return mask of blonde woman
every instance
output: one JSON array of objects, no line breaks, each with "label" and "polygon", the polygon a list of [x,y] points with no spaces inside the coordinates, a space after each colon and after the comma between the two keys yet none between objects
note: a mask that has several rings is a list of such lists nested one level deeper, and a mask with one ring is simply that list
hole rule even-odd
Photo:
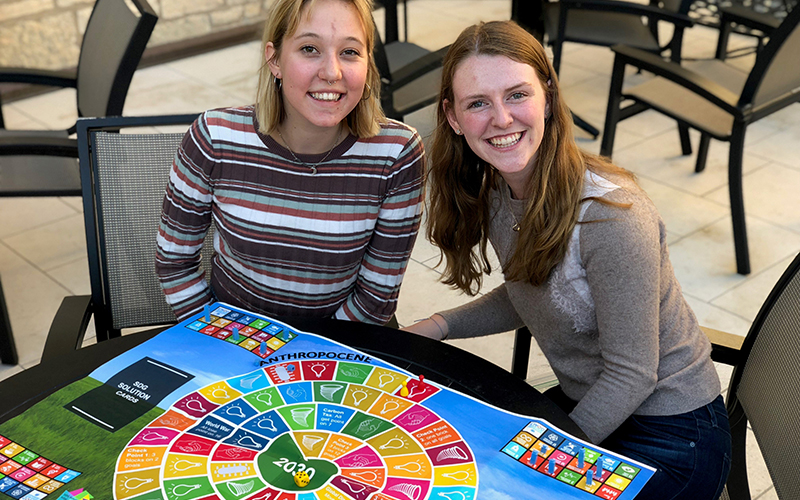
[{"label": "blonde woman", "polygon": [[[185,318],[215,299],[269,315],[327,317],[384,324],[393,316],[402,279],[419,226],[424,160],[421,139],[412,128],[385,118],[379,106],[380,79],[372,56],[374,28],[370,0],[277,0],[262,37],[265,64],[261,67],[256,105],[207,111],[190,127],[176,156],[163,206],[156,266],[166,297],[179,318]],[[199,268],[201,244],[213,218],[216,228],[210,287]]]},{"label": "blonde woman", "polygon": [[[506,283],[463,307],[441,312],[407,329],[435,339],[471,337],[528,327],[553,368],[560,385],[547,393],[562,407],[594,443],[656,467],[657,471],[640,496],[649,499],[718,499],[730,466],[730,432],[717,374],[710,358],[710,346],[682,295],[668,257],[665,227],[652,203],[627,172],[594,155],[583,153],[573,141],[571,116],[561,96],[556,75],[539,42],[512,22],[493,22],[466,28],[445,56],[436,128],[430,158],[430,239],[442,250],[445,264],[442,281],[473,295],[490,269],[486,249],[491,242],[501,262]],[[602,482],[612,471],[606,470],[599,477]]]}]

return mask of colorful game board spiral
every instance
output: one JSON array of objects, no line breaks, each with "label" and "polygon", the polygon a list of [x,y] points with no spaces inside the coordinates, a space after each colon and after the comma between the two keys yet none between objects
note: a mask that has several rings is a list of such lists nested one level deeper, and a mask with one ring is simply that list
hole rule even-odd
[{"label": "colorful game board spiral", "polygon": [[[454,427],[423,405],[425,400],[440,390],[437,386],[413,379],[399,372],[356,362],[321,360],[307,360],[280,363],[209,385],[180,399],[166,412],[139,432],[129,443],[117,461],[114,479],[114,498],[120,500],[423,500],[431,498],[450,500],[474,500],[479,478],[472,451]],[[294,477],[304,471],[308,484]]]}]

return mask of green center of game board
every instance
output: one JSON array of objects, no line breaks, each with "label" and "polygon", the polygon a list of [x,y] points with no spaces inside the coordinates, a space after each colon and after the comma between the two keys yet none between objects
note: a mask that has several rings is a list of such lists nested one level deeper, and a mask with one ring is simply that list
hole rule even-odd
[{"label": "green center of game board", "polygon": [[[275,439],[265,451],[260,454],[257,460],[258,469],[262,477],[271,485],[286,491],[302,492],[313,491],[325,485],[338,471],[338,465],[324,459],[306,459],[298,448],[291,435],[287,433]],[[301,487],[294,483],[294,475],[301,471],[305,471],[311,480],[307,486]]]}]

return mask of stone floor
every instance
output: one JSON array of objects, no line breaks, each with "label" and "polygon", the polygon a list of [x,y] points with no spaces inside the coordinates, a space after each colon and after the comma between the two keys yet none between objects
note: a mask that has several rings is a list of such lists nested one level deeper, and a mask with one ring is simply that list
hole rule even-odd
[{"label": "stone floor", "polygon": [[[693,156],[682,156],[674,122],[650,111],[619,124],[613,160],[634,172],[666,220],[672,261],[685,296],[703,325],[743,335],[777,279],[800,248],[800,106],[791,106],[748,128],[744,167],[744,184],[752,268],[750,276],[736,275],[727,191],[727,144],[712,141],[705,173],[693,173]],[[79,198],[0,198],[0,271],[20,357],[18,366],[0,366],[0,380],[38,363],[49,325],[64,295],[90,293],[81,207]],[[125,115],[170,114],[252,103],[260,57],[259,43],[254,42],[136,71],[125,106]],[[433,50],[451,42],[463,28],[481,20],[508,19],[511,0],[410,0],[408,39]],[[559,78],[571,108],[593,124],[603,124],[613,56],[609,49],[567,43]],[[461,304],[471,299],[438,283],[438,250],[422,238],[418,239],[403,285],[397,317],[403,325],[442,309]],[[7,128],[65,128],[75,122],[74,91],[65,89],[3,106]],[[510,367],[513,336],[510,332],[496,336],[451,342],[505,367]],[[756,446],[750,447],[749,473],[754,499],[778,499]],[[686,33],[684,55],[691,57],[713,57],[716,31],[697,26]],[[545,359],[534,345],[527,380],[538,387],[554,379]],[[426,137],[433,127],[433,109],[429,107],[405,118]],[[599,152],[599,143],[578,131],[579,144],[588,151]],[[486,280],[484,292],[501,283],[497,272]],[[730,368],[718,366],[724,388],[728,383]],[[748,66],[753,60],[744,56],[733,63]],[[376,15],[379,25],[383,20],[379,10]]]}]

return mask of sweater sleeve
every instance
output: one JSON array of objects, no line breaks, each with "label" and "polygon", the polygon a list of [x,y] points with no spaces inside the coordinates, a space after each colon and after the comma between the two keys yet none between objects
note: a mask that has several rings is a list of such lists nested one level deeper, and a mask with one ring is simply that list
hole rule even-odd
[{"label": "sweater sleeve", "polygon": [[448,326],[448,339],[463,338],[482,336],[514,330],[525,325],[519,317],[508,295],[506,285],[502,284],[488,293],[468,303],[456,308],[437,313],[444,318]]},{"label": "sweater sleeve", "polygon": [[156,272],[167,301],[180,321],[198,311],[206,304],[212,302],[212,294],[201,267],[201,251],[206,233],[211,223],[212,188],[210,184],[211,170],[214,164],[213,149],[204,115],[194,122],[185,136],[175,156],[163,203],[159,232],[157,237]]},{"label": "sweater sleeve", "polygon": [[423,189],[423,176],[425,169],[425,159],[421,138],[415,131],[389,170],[386,193],[380,207],[375,227],[362,261],[353,291],[335,313],[334,318],[380,324],[386,324],[395,313],[401,285],[420,224]]},{"label": "sweater sleeve", "polygon": [[580,225],[581,254],[595,308],[599,336],[598,341],[603,363],[600,375],[569,416],[586,432],[593,442],[600,443],[635,411],[654,390],[658,379],[659,349],[659,303],[661,248],[660,220],[639,199],[629,208],[615,208],[594,201],[584,220],[599,221]]}]

